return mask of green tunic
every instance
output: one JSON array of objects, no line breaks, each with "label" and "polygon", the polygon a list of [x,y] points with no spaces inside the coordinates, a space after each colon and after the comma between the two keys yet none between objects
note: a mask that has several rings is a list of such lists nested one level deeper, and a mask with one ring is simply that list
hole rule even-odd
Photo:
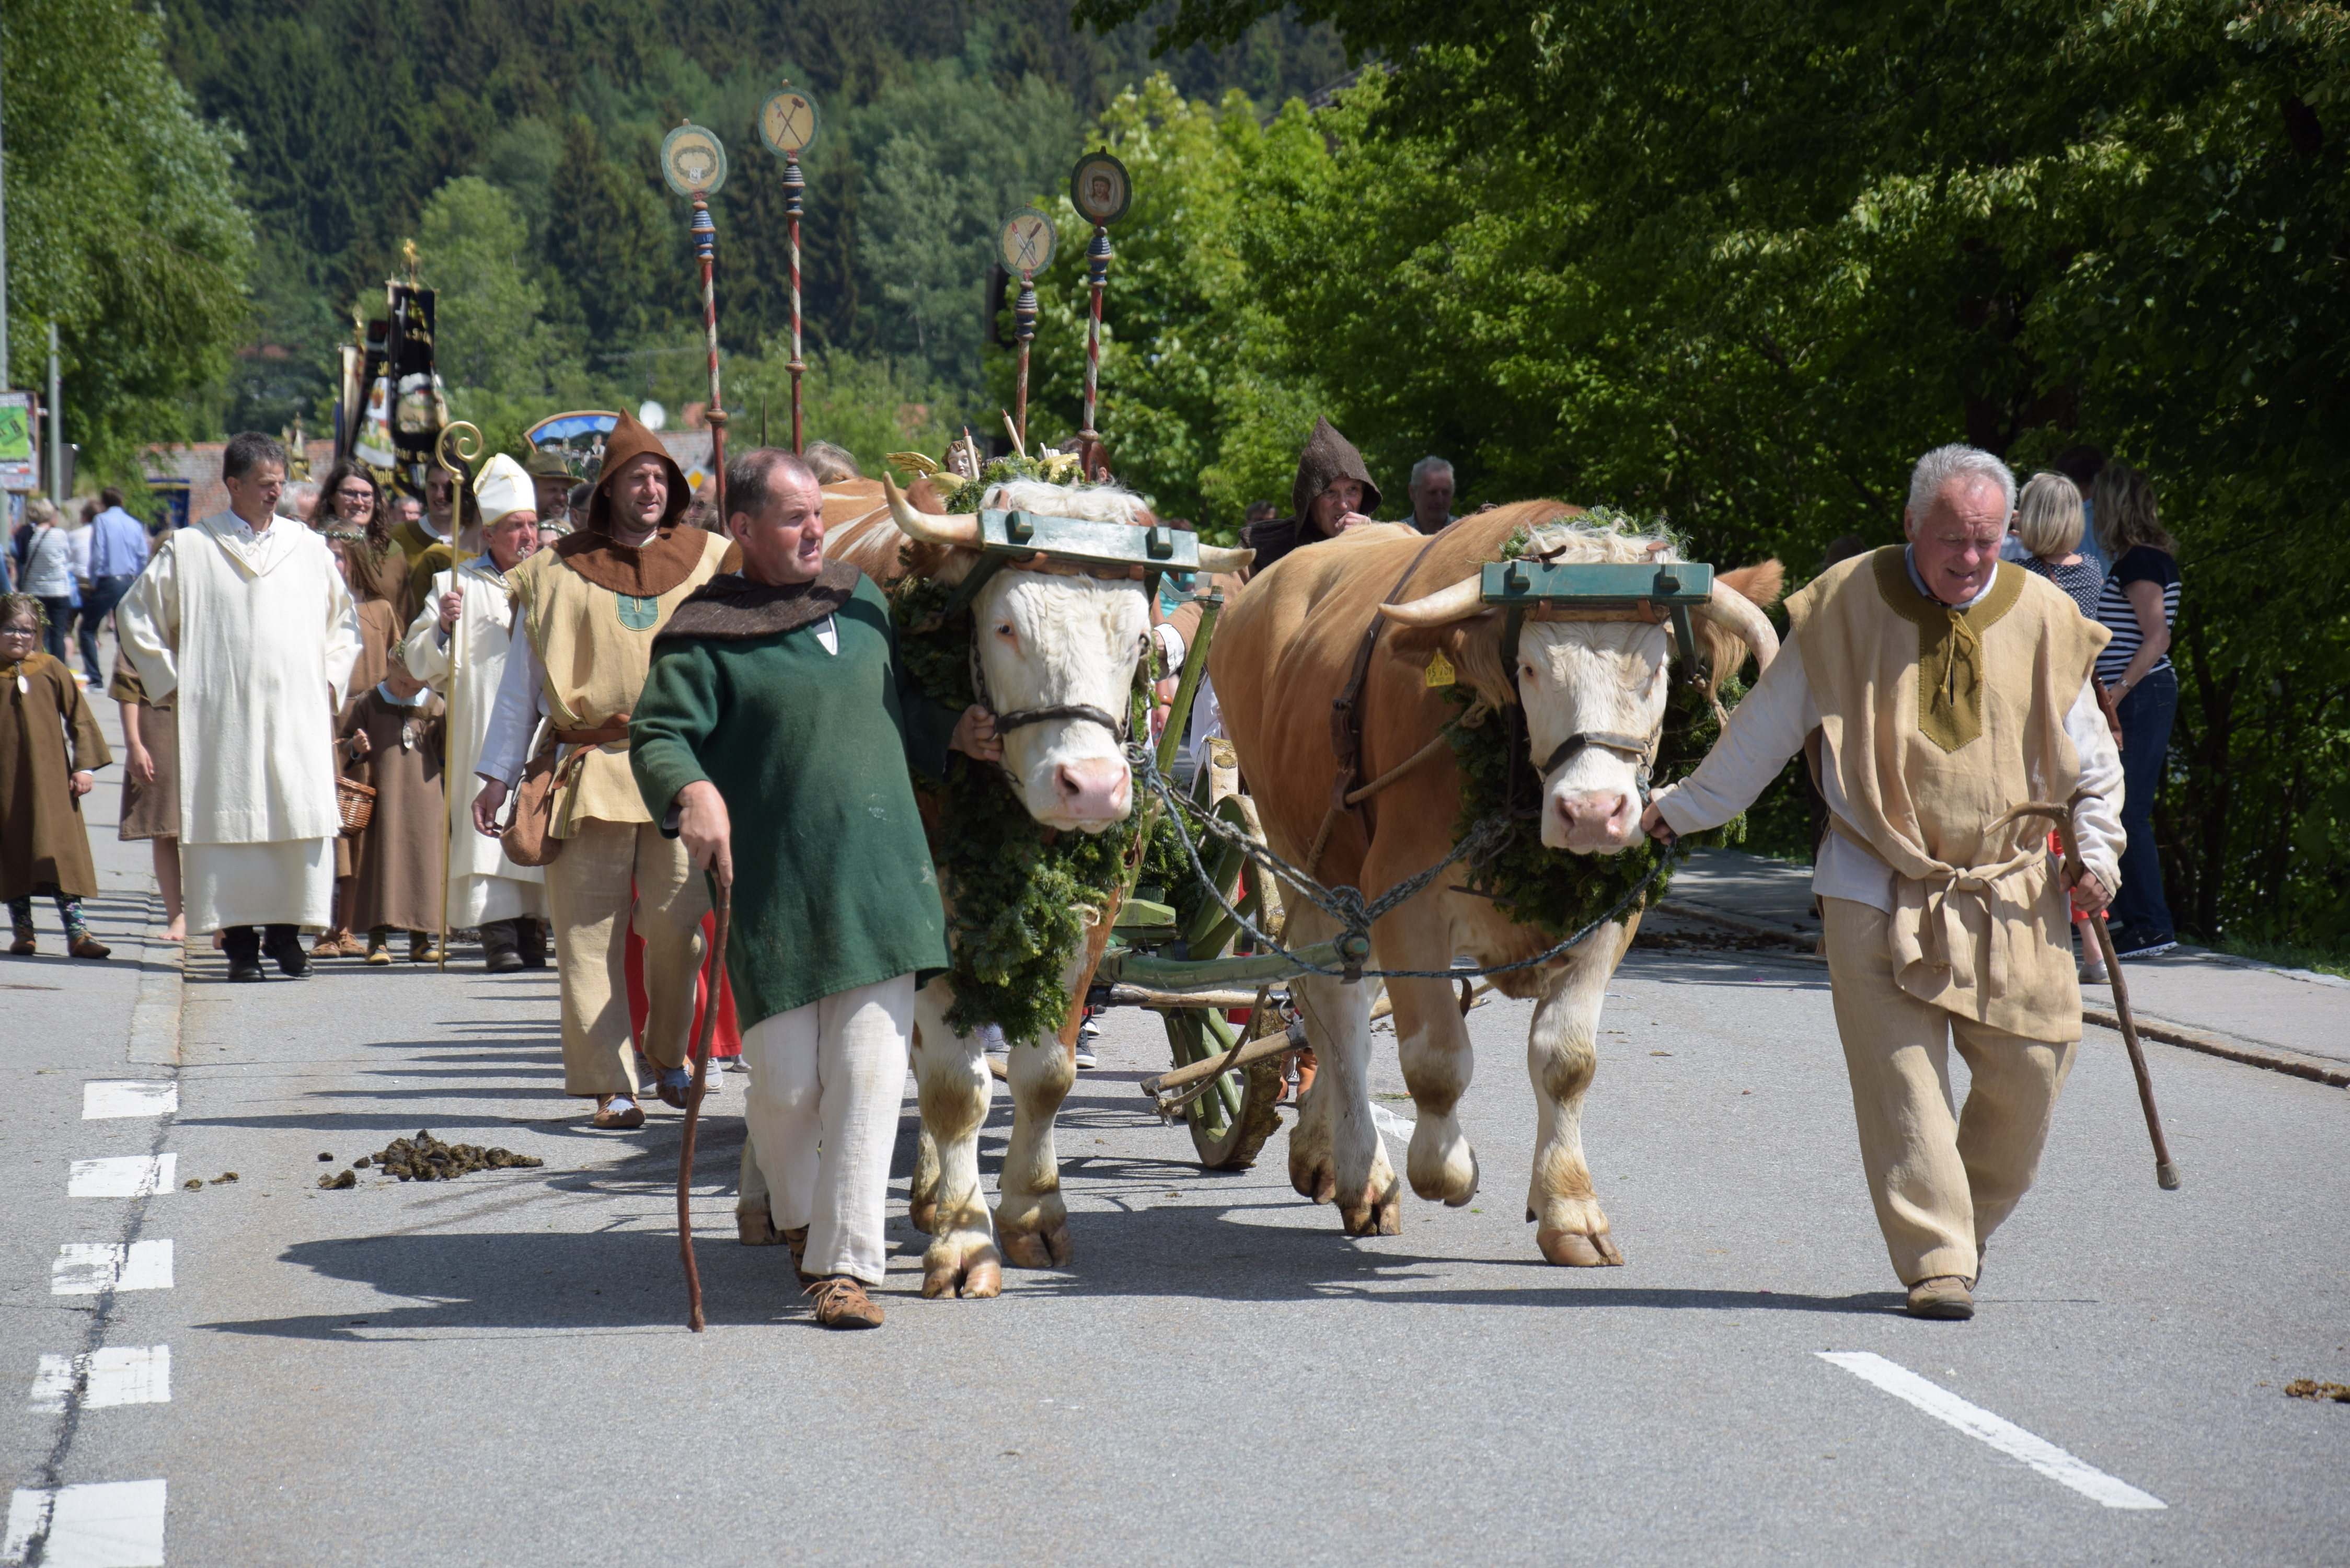
[{"label": "green tunic", "polygon": [[[744,1027],[836,993],[912,972],[919,985],[947,968],[943,907],[907,767],[941,775],[958,713],[940,707],[910,682],[899,661],[889,608],[878,589],[860,575],[827,623],[837,629],[837,654],[820,640],[827,620],[765,635],[678,636],[691,602],[659,642],[631,724],[631,765],[648,811],[674,836],[673,802],[685,785],[706,779],[718,788],[730,815],[734,880],[727,968]],[[702,591],[721,594],[743,583],[730,574]]]}]

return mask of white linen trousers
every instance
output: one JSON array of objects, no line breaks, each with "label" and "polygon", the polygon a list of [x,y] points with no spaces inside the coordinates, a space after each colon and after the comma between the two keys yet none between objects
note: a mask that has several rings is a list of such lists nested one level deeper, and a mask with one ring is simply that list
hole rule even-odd
[{"label": "white linen trousers", "polygon": [[916,987],[912,974],[830,995],[754,1024],[743,1033],[743,1055],[752,1077],[743,1106],[748,1137],[769,1185],[771,1219],[777,1231],[809,1228],[802,1269],[815,1276],[847,1274],[870,1286],[885,1282],[885,1227],[889,1167],[904,1099]]}]

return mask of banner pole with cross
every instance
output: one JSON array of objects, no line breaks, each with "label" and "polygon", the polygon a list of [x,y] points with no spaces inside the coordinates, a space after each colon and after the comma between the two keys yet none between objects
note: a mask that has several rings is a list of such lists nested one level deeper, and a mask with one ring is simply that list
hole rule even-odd
[{"label": "banner pole with cross", "polygon": [[691,200],[694,213],[690,229],[694,241],[702,287],[710,399],[705,417],[712,432],[712,483],[722,528],[725,515],[724,441],[727,417],[723,407],[719,346],[714,296],[714,229],[707,200],[722,187],[728,171],[723,143],[707,129],[687,121],[671,130],[663,140],[660,158],[663,175],[673,190]]},{"label": "banner pole with cross", "polygon": [[816,137],[818,117],[815,100],[803,90],[793,88],[788,79],[763,106],[759,121],[762,137],[771,151],[785,160],[784,182],[788,239],[791,326],[791,356],[786,368],[790,375],[792,449],[795,454],[804,452],[803,394],[804,360],[801,226],[806,182],[798,160]]}]

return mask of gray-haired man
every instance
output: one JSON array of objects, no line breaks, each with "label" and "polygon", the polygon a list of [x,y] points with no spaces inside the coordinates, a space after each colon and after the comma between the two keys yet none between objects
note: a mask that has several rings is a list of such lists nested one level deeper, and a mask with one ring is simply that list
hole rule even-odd
[{"label": "gray-haired man", "polygon": [[1411,522],[1420,533],[1432,535],[1454,521],[1450,510],[1455,494],[1455,481],[1452,466],[1444,459],[1430,454],[1420,460],[1411,470],[1408,489],[1412,509]]}]

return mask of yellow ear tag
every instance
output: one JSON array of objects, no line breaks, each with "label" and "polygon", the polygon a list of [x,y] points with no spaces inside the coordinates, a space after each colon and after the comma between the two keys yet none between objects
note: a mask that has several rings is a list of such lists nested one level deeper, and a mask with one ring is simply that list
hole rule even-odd
[{"label": "yellow ear tag", "polygon": [[1430,688],[1449,687],[1457,684],[1457,673],[1441,650],[1437,650],[1426,668],[1425,684]]}]

